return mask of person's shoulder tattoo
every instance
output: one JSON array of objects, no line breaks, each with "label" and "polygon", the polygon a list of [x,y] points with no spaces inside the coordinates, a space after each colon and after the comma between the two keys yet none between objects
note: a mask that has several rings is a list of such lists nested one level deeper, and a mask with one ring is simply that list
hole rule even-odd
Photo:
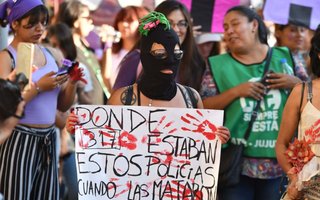
[{"label": "person's shoulder tattoo", "polygon": [[[136,103],[137,99],[137,95],[133,92],[132,91],[132,96],[130,97],[128,96],[129,90],[129,89],[133,90],[133,88],[130,88],[129,86],[121,93],[120,97],[121,103],[124,105],[134,105]],[[128,98],[129,101],[131,98],[131,102],[128,104],[126,103]]]}]

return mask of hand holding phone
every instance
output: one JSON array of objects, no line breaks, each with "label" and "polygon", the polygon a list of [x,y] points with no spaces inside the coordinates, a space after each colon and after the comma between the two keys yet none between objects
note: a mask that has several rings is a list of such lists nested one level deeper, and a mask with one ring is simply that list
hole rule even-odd
[{"label": "hand holding phone", "polygon": [[62,61],[62,65],[59,69],[57,73],[57,76],[63,75],[69,73],[72,67],[74,67],[75,62],[73,62],[67,59],[63,59]]}]

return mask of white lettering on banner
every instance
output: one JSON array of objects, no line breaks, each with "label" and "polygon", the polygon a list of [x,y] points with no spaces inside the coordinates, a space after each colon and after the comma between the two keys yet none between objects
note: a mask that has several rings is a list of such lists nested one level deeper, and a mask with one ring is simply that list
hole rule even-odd
[{"label": "white lettering on banner", "polygon": [[247,145],[247,141],[245,139],[241,138],[231,138],[230,141],[231,139],[231,143],[236,144],[238,145],[243,144],[246,146]]},{"label": "white lettering on banner", "polygon": [[256,148],[275,148],[275,146],[276,140],[256,140],[256,142],[254,146]]},{"label": "white lettering on banner", "polygon": [[277,131],[279,130],[279,126],[277,121],[255,121],[253,124],[252,128],[252,132],[262,132]]},{"label": "white lettering on banner", "polygon": [[[256,119],[257,121],[266,120],[277,120],[279,118],[278,111],[279,110],[275,110],[273,111],[259,112]],[[250,121],[251,117],[252,114],[250,113],[244,113],[244,120],[246,121]]]},{"label": "white lettering on banner", "polygon": [[214,110],[146,107],[138,106],[106,106],[80,105],[75,108],[75,113],[79,116],[80,126],[76,128],[76,160],[78,180],[79,199],[92,200],[118,199],[139,200],[167,200],[171,199],[182,200],[187,199],[200,200],[215,200],[217,195],[218,175],[220,160],[221,143],[216,133],[217,127],[222,125],[223,111]]},{"label": "white lettering on banner", "polygon": [[274,110],[278,110],[280,108],[281,102],[281,94],[280,90],[276,90],[272,89],[274,90],[269,90],[267,94],[266,94],[264,99],[261,103],[261,107],[263,111],[264,110],[267,108],[272,108]]}]

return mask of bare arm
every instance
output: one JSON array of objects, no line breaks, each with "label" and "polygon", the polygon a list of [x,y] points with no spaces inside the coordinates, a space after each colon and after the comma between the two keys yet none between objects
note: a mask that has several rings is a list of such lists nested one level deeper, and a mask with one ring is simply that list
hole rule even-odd
[{"label": "bare arm", "polygon": [[124,87],[119,89],[118,89],[112,93],[112,94],[108,100],[108,105],[124,105],[123,101],[122,103],[123,99],[123,96],[125,96],[125,91],[127,88],[128,87]]},{"label": "bare arm", "polygon": [[0,78],[6,79],[10,74],[12,70],[11,63],[11,59],[8,53],[9,52],[3,51],[1,51],[0,54],[1,65],[0,70]]},{"label": "bare arm", "polygon": [[60,91],[58,99],[58,109],[63,112],[65,112],[71,107],[74,102],[76,91],[76,82],[74,82],[69,79],[67,82],[65,87]]},{"label": "bare arm", "polygon": [[289,170],[292,166],[287,160],[285,154],[284,154],[291,140],[294,136],[295,130],[297,129],[299,121],[300,110],[299,110],[301,95],[302,84],[298,84],[292,91],[287,101],[282,115],[282,119],[278,136],[276,144],[276,152],[277,158],[281,167],[282,167],[285,172],[288,172]]},{"label": "bare arm", "polygon": [[[298,179],[297,174],[288,174],[288,172],[292,166],[288,161],[285,155],[285,151],[286,151],[291,140],[294,136],[295,131],[298,127],[300,112],[300,104],[302,84],[299,84],[293,89],[287,101],[282,115],[282,119],[278,136],[275,149],[276,149],[276,153],[277,159],[280,165],[289,178],[290,181],[288,187],[288,196],[292,198],[292,199],[296,199],[300,194],[296,186],[296,183]],[[306,101],[304,97],[304,101],[302,105],[304,105]]]},{"label": "bare arm", "polygon": [[[58,109],[63,112],[66,112],[71,106],[74,102],[74,100],[76,92],[76,81],[71,80],[69,76],[67,75],[56,76],[55,81],[60,85],[62,85],[58,98]],[[61,60],[63,59],[63,55],[61,51],[55,48],[47,47],[48,49],[52,54],[58,65],[61,66]]]}]

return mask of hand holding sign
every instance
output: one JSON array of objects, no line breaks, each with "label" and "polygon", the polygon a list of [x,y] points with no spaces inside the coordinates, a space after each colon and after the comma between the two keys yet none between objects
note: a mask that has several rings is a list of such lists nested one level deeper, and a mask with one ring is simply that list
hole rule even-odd
[{"label": "hand holding sign", "polygon": [[191,131],[203,134],[206,138],[210,140],[214,140],[216,137],[216,133],[217,129],[216,126],[207,120],[205,119],[198,119],[203,117],[202,113],[199,111],[197,111],[198,116],[196,117],[187,113],[186,116],[182,116],[181,118],[182,122],[183,120],[186,124],[194,126],[191,128],[182,127],[182,130],[189,131]]}]

